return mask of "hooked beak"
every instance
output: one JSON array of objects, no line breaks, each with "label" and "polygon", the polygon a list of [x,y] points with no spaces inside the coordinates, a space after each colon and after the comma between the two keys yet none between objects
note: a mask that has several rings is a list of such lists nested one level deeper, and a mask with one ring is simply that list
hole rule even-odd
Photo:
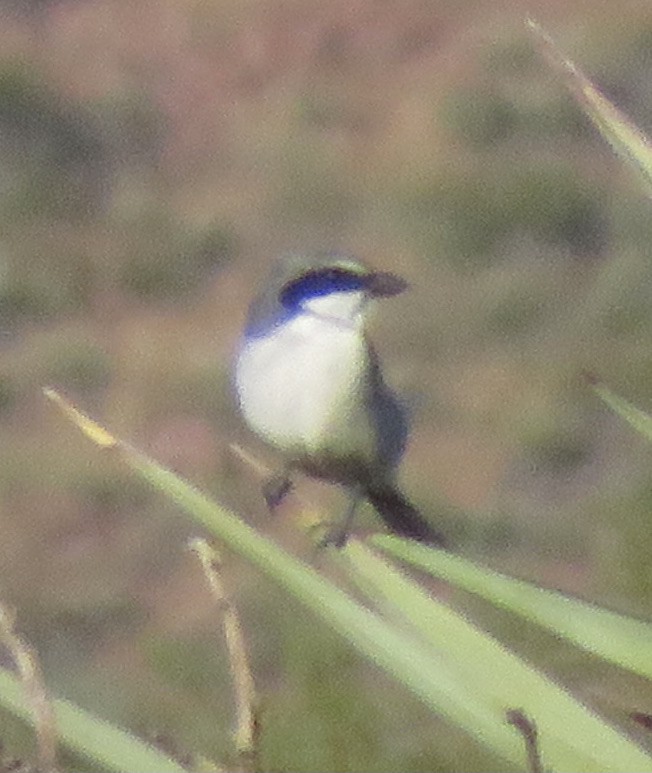
[{"label": "hooked beak", "polygon": [[365,282],[367,293],[372,297],[392,297],[406,290],[409,285],[407,281],[396,275],[390,272],[374,272],[368,275]]}]

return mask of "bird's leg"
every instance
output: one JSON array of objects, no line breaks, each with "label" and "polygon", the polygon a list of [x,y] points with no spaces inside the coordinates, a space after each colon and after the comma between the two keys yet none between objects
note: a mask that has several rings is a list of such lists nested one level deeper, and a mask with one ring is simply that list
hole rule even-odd
[{"label": "bird's leg", "polygon": [[293,487],[293,483],[290,477],[290,468],[286,467],[269,477],[262,485],[262,493],[269,509],[273,512],[281,503]]},{"label": "bird's leg", "polygon": [[332,546],[339,548],[344,547],[350,534],[357,510],[362,497],[361,492],[354,490],[346,510],[339,524],[330,529],[323,538],[320,543],[321,547]]}]

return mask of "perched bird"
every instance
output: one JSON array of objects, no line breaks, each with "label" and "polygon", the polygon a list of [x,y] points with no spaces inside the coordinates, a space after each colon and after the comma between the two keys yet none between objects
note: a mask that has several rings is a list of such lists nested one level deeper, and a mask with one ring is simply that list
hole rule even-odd
[{"label": "perched bird", "polygon": [[392,273],[372,271],[354,259],[335,255],[291,256],[277,263],[261,294],[253,300],[236,359],[235,385],[241,413],[251,428],[284,456],[285,468],[266,483],[262,490],[271,508],[278,504],[292,486],[290,475],[296,470],[348,488],[352,501],[342,524],[326,541],[344,544],[358,503],[366,497],[392,532],[427,543],[444,544],[440,535],[402,494],[395,483],[395,470],[405,448],[408,430],[405,414],[396,397],[383,380],[379,360],[365,333],[365,318],[373,299],[392,297],[406,289],[407,283]]}]

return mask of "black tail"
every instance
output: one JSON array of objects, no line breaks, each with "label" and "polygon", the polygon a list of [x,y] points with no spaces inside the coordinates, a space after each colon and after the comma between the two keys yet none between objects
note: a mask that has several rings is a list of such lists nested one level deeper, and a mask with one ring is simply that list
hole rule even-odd
[{"label": "black tail", "polygon": [[442,547],[446,547],[446,542],[443,536],[429,524],[419,511],[405,498],[398,489],[391,487],[384,487],[367,490],[367,497],[385,523],[392,531],[401,536]]}]

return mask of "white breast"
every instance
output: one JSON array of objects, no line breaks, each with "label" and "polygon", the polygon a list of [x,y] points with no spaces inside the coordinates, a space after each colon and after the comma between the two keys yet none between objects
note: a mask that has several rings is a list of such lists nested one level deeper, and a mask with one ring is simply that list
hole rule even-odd
[{"label": "white breast", "polygon": [[301,313],[266,336],[248,339],[239,356],[236,368],[236,383],[241,409],[250,426],[266,440],[286,451],[307,455],[327,451],[334,454],[356,453],[370,458],[375,447],[375,433],[364,403],[366,398],[361,382],[368,366],[368,352],[361,328],[362,321],[359,315],[349,320],[311,313]]}]

